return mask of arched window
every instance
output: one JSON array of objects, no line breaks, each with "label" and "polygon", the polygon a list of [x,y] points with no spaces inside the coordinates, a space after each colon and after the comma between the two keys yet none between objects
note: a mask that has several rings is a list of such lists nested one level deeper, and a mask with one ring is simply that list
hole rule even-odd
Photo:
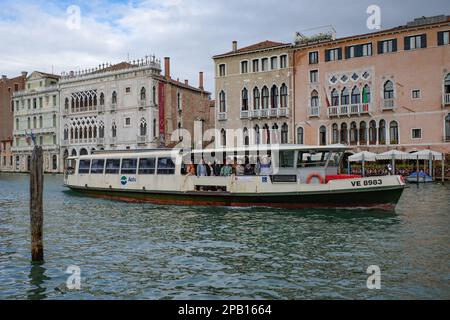
[{"label": "arched window", "polygon": [[116,122],[113,122],[112,127],[112,136],[113,138],[117,137],[117,127],[115,123]]},{"label": "arched window", "polygon": [[384,95],[384,99],[394,99],[394,89],[393,82],[389,80],[387,81],[386,81],[383,88],[384,88],[384,92],[383,90]]},{"label": "arched window", "polygon": [[367,126],[365,121],[363,121],[360,123],[359,134],[359,141],[361,145],[363,145],[367,144]]},{"label": "arched window", "polygon": [[74,112],[75,106],[75,100],[72,96],[71,101],[71,111]]},{"label": "arched window", "polygon": [[358,142],[358,130],[356,122],[352,122],[350,125],[350,144],[352,145],[356,145]]},{"label": "arched window", "polygon": [[242,101],[241,110],[243,111],[247,111],[248,109],[248,91],[245,87],[242,91],[241,95]]},{"label": "arched window", "polygon": [[57,170],[57,155],[53,155],[52,158],[52,168],[53,170]]},{"label": "arched window", "polygon": [[219,93],[219,112],[222,113],[226,112],[226,98],[224,90]]},{"label": "arched window", "polygon": [[448,114],[447,115],[445,119],[445,135],[446,141],[450,141],[450,113]]},{"label": "arched window", "polygon": [[104,93],[101,93],[100,96],[99,104],[102,106],[105,104]]},{"label": "arched window", "polygon": [[273,124],[271,133],[272,135],[271,139],[269,140],[272,141],[272,143],[279,143],[279,128],[277,124],[275,124],[277,123]]},{"label": "arched window", "polygon": [[273,85],[271,89],[271,108],[278,108],[278,98],[279,100],[278,93],[278,89],[276,85]]},{"label": "arched window", "polygon": [[[31,119],[29,116],[27,119],[27,128],[30,129],[31,129]],[[16,119],[16,123],[17,121],[19,119]],[[16,127],[17,129],[17,124]]]},{"label": "arched window", "polygon": [[152,88],[152,96],[153,104],[155,105],[157,104],[156,97],[156,88],[154,85]]},{"label": "arched window", "polygon": [[377,138],[377,134],[376,121],[372,120],[369,124],[369,144],[374,145],[376,144]]},{"label": "arched window", "polygon": [[260,93],[258,88],[256,86],[253,90],[253,109],[256,110],[260,109]]},{"label": "arched window", "polygon": [[143,101],[147,100],[146,99],[146,89],[143,87],[142,86],[140,93],[140,99]]},{"label": "arched window", "polygon": [[348,142],[348,128],[346,123],[342,123],[341,125],[340,140],[342,144],[347,144]]},{"label": "arched window", "polygon": [[99,130],[99,138],[104,138],[104,126],[103,122],[100,122],[98,132]]},{"label": "arched window", "polygon": [[225,129],[222,128],[221,131],[221,144],[222,146],[226,146],[226,133]]},{"label": "arched window", "polygon": [[244,146],[248,146],[249,144],[249,137],[248,130],[245,126],[243,130],[243,140]]},{"label": "arched window", "polygon": [[356,86],[352,89],[351,96],[351,103],[354,104],[359,104],[361,101],[361,97],[359,88]]},{"label": "arched window", "polygon": [[77,152],[76,149],[73,149],[71,153],[72,156],[77,156]]},{"label": "arched window", "polygon": [[262,109],[268,109],[269,105],[269,90],[265,85],[262,89]]},{"label": "arched window", "polygon": [[341,93],[341,105],[348,105],[349,103],[349,93],[348,88],[344,87],[344,88]]},{"label": "arched window", "polygon": [[297,130],[297,144],[304,144],[304,131],[303,127],[298,127]]},{"label": "arched window", "polygon": [[280,104],[281,108],[287,108],[288,104],[288,90],[287,86],[283,83],[280,89]]},{"label": "arched window", "polygon": [[398,144],[399,142],[399,137],[398,124],[396,121],[392,121],[391,120],[389,129],[390,139],[390,144]]},{"label": "arched window", "polygon": [[68,127],[65,127],[64,130],[64,140],[68,140],[69,136],[69,131]]},{"label": "arched window", "polygon": [[322,145],[326,145],[327,143],[327,136],[326,127],[322,125],[319,129],[319,144]]},{"label": "arched window", "polygon": [[331,93],[331,105],[334,106],[338,106],[339,104],[339,94],[337,90],[335,89],[333,89]]},{"label": "arched window", "polygon": [[315,90],[313,90],[311,94],[311,98],[310,105],[312,107],[318,107],[319,105],[319,99],[318,92]]},{"label": "arched window", "polygon": [[386,144],[386,122],[384,120],[380,120],[379,124],[378,135],[379,140],[379,144],[383,144],[382,145]]},{"label": "arched window", "polygon": [[285,123],[284,123],[281,128],[281,144],[287,144],[288,142],[288,125]]},{"label": "arched window", "polygon": [[261,143],[260,130],[259,125],[255,125],[254,129],[255,131],[255,144],[258,145]]},{"label": "arched window", "polygon": [[80,155],[82,156],[83,155],[88,155],[88,151],[84,148],[83,147],[80,151]]},{"label": "arched window", "polygon": [[67,98],[65,98],[65,103],[64,104],[66,112],[69,108],[69,99]]},{"label": "arched window", "polygon": [[143,117],[140,122],[140,135],[142,136],[146,136],[147,134],[147,124],[145,119]]},{"label": "arched window", "polygon": [[271,139],[270,134],[270,129],[268,125],[266,123],[263,127],[264,139],[265,144],[270,144]]},{"label": "arched window", "polygon": [[53,127],[56,127],[57,125],[57,117],[55,113],[53,116]]},{"label": "arched window", "polygon": [[155,138],[157,135],[157,123],[156,119],[153,119],[153,137]]},{"label": "arched window", "polygon": [[43,117],[41,116],[39,116],[39,128],[43,128]]},{"label": "arched window", "polygon": [[337,123],[334,123],[332,126],[332,143],[335,144],[339,143],[339,128]]},{"label": "arched window", "polygon": [[363,88],[362,97],[362,103],[370,103],[371,101],[371,93],[370,86],[366,84]]},{"label": "arched window", "polygon": [[33,117],[33,128],[37,128],[37,118],[35,117]]},{"label": "arched window", "polygon": [[20,119],[16,118],[16,130],[19,130],[20,128],[19,124],[19,120]]},{"label": "arched window", "polygon": [[116,104],[117,102],[117,93],[114,91],[113,90],[112,97],[112,104]]}]

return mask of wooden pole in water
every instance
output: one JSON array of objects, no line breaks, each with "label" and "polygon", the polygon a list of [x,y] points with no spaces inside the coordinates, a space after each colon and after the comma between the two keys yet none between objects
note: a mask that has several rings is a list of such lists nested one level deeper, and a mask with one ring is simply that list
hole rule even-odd
[{"label": "wooden pole in water", "polygon": [[419,184],[419,170],[420,172],[419,165],[419,157],[417,154],[416,166],[417,180],[417,184]]},{"label": "wooden pole in water", "polygon": [[446,154],[442,153],[441,172],[441,177],[442,183],[444,183],[445,177],[445,172],[444,168],[445,162],[445,155]]},{"label": "wooden pole in water", "polygon": [[30,174],[30,212],[31,234],[31,250],[32,262],[42,262],[44,257],[43,240],[43,156],[42,147],[38,146],[34,146],[34,147],[31,159]]}]

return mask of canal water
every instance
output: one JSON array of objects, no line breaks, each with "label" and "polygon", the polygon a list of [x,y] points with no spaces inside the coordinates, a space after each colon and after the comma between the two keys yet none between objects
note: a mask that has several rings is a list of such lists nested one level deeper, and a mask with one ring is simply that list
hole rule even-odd
[{"label": "canal water", "polygon": [[[234,208],[188,207],[127,203],[78,196],[62,188],[62,176],[45,176],[44,234],[45,248],[45,264],[32,266],[30,258],[28,175],[0,174],[0,299],[285,299],[450,299],[450,185],[433,184],[412,187],[405,191],[395,213],[361,210],[314,210],[292,211],[263,208]],[[381,289],[367,289],[367,268],[372,265],[379,266]],[[65,284],[69,276],[66,272],[69,265],[80,268],[80,289],[69,290]]]}]

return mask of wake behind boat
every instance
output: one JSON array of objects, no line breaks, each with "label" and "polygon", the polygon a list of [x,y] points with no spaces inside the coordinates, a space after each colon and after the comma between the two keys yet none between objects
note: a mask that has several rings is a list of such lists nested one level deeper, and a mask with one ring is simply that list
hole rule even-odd
[{"label": "wake behind boat", "polygon": [[285,145],[272,146],[258,145],[253,147],[226,149],[187,150],[183,149],[167,149],[112,151],[101,151],[88,155],[68,158],[64,182],[67,187],[83,194],[112,199],[149,202],[161,204],[196,205],[231,206],[263,206],[285,208],[368,208],[394,209],[405,187],[403,179],[399,176],[363,177],[339,174],[344,151],[349,148],[342,145],[323,146]]}]

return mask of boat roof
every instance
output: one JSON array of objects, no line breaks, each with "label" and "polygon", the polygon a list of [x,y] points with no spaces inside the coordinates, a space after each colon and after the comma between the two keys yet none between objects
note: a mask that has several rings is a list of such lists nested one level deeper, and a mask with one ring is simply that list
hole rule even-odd
[{"label": "boat roof", "polygon": [[176,148],[172,149],[168,148],[144,149],[128,150],[100,150],[94,151],[91,155],[73,156],[68,157],[68,159],[93,159],[116,158],[123,158],[137,156],[141,157],[146,156],[166,156],[170,155],[175,156],[177,155],[195,153],[193,154],[206,153],[225,153],[230,154],[235,153],[244,153],[246,152],[255,153],[259,151],[294,151],[296,150],[310,152],[337,151],[343,151],[348,150],[347,146],[340,144],[321,146],[317,146],[293,144],[279,144],[277,145],[257,145],[244,147],[204,149],[188,149]]}]

